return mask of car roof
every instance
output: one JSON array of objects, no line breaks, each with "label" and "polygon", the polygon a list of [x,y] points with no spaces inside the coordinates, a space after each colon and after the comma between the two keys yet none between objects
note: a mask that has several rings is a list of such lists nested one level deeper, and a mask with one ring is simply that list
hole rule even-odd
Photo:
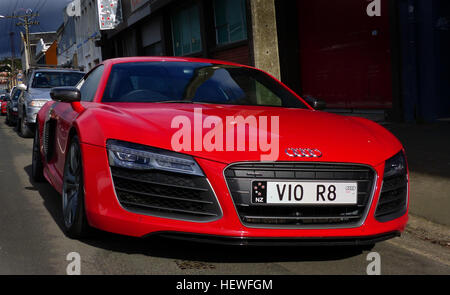
[{"label": "car roof", "polygon": [[78,70],[70,69],[65,69],[41,68],[36,68],[31,70],[34,72],[62,72],[79,73],[84,74],[84,72]]},{"label": "car roof", "polygon": [[183,62],[202,63],[206,63],[226,65],[240,66],[249,67],[247,66],[236,63],[226,61],[211,59],[200,58],[182,57],[126,57],[122,58],[117,58],[106,60],[102,64],[115,64],[135,62]]}]

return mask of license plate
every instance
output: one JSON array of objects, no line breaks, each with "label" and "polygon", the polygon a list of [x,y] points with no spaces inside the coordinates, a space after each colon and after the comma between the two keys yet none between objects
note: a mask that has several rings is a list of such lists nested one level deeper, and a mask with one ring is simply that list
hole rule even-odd
[{"label": "license plate", "polygon": [[358,191],[357,182],[281,182],[255,181],[252,184],[252,204],[280,204],[303,205],[353,205],[357,204],[358,198]]}]

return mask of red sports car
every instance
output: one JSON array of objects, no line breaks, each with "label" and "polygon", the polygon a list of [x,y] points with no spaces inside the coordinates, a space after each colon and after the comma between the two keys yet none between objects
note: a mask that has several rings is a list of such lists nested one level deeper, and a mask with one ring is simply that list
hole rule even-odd
[{"label": "red sports car", "polygon": [[366,119],[342,116],[314,110],[324,106],[317,100],[311,100],[309,104],[273,77],[257,69],[232,63],[204,59],[135,57],[107,60],[89,72],[76,87],[54,88],[51,93],[53,99],[39,111],[33,149],[33,179],[46,180],[62,195],[62,213],[66,235],[76,238],[83,236],[92,227],[115,233],[138,237],[153,235],[218,243],[242,244],[369,245],[400,235],[408,221],[409,191],[408,171],[404,150],[400,142],[383,127]]}]

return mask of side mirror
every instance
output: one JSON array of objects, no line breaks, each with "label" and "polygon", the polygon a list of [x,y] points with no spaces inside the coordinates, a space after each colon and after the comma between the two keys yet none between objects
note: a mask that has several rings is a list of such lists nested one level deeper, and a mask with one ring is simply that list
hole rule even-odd
[{"label": "side mirror", "polygon": [[50,95],[53,100],[57,101],[70,103],[74,102],[78,102],[81,101],[81,94],[80,90],[75,87],[57,87],[51,89]]},{"label": "side mirror", "polygon": [[307,96],[308,97],[304,97],[304,99],[310,106],[316,110],[322,110],[326,108],[326,102],[324,101],[313,97]]},{"label": "side mirror", "polygon": [[22,91],[27,91],[27,86],[24,84],[20,84],[16,86],[18,87],[17,88]]}]

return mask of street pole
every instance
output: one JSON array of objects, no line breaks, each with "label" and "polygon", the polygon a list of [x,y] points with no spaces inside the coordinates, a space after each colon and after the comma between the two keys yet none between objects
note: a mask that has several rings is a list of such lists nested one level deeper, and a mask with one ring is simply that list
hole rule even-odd
[{"label": "street pole", "polygon": [[40,23],[37,21],[32,21],[32,18],[39,16],[39,14],[35,13],[31,13],[31,9],[29,14],[22,15],[2,16],[2,18],[21,19],[19,20],[23,21],[16,24],[18,26],[23,26],[25,29],[25,39],[27,55],[27,59],[28,59],[30,65],[26,64],[26,66],[27,71],[28,69],[31,64],[31,55],[30,36],[29,38],[30,30],[30,26],[34,25],[38,25]]},{"label": "street pole", "polygon": [[11,68],[11,87],[10,87],[11,89],[14,84],[15,86],[15,54],[14,37],[14,32],[10,32],[9,36],[10,34],[11,56],[12,61]]},{"label": "street pole", "polygon": [[20,22],[15,25],[19,26],[23,26],[25,29],[25,33],[27,50],[29,63],[28,67],[31,66],[31,60],[32,62],[31,55],[30,36],[29,38],[30,30],[30,26],[33,25],[37,25],[40,23],[37,21],[30,21],[30,19],[34,17],[39,16],[38,14],[26,14],[26,15],[15,17],[18,18],[23,18],[23,22],[22,23]]}]

